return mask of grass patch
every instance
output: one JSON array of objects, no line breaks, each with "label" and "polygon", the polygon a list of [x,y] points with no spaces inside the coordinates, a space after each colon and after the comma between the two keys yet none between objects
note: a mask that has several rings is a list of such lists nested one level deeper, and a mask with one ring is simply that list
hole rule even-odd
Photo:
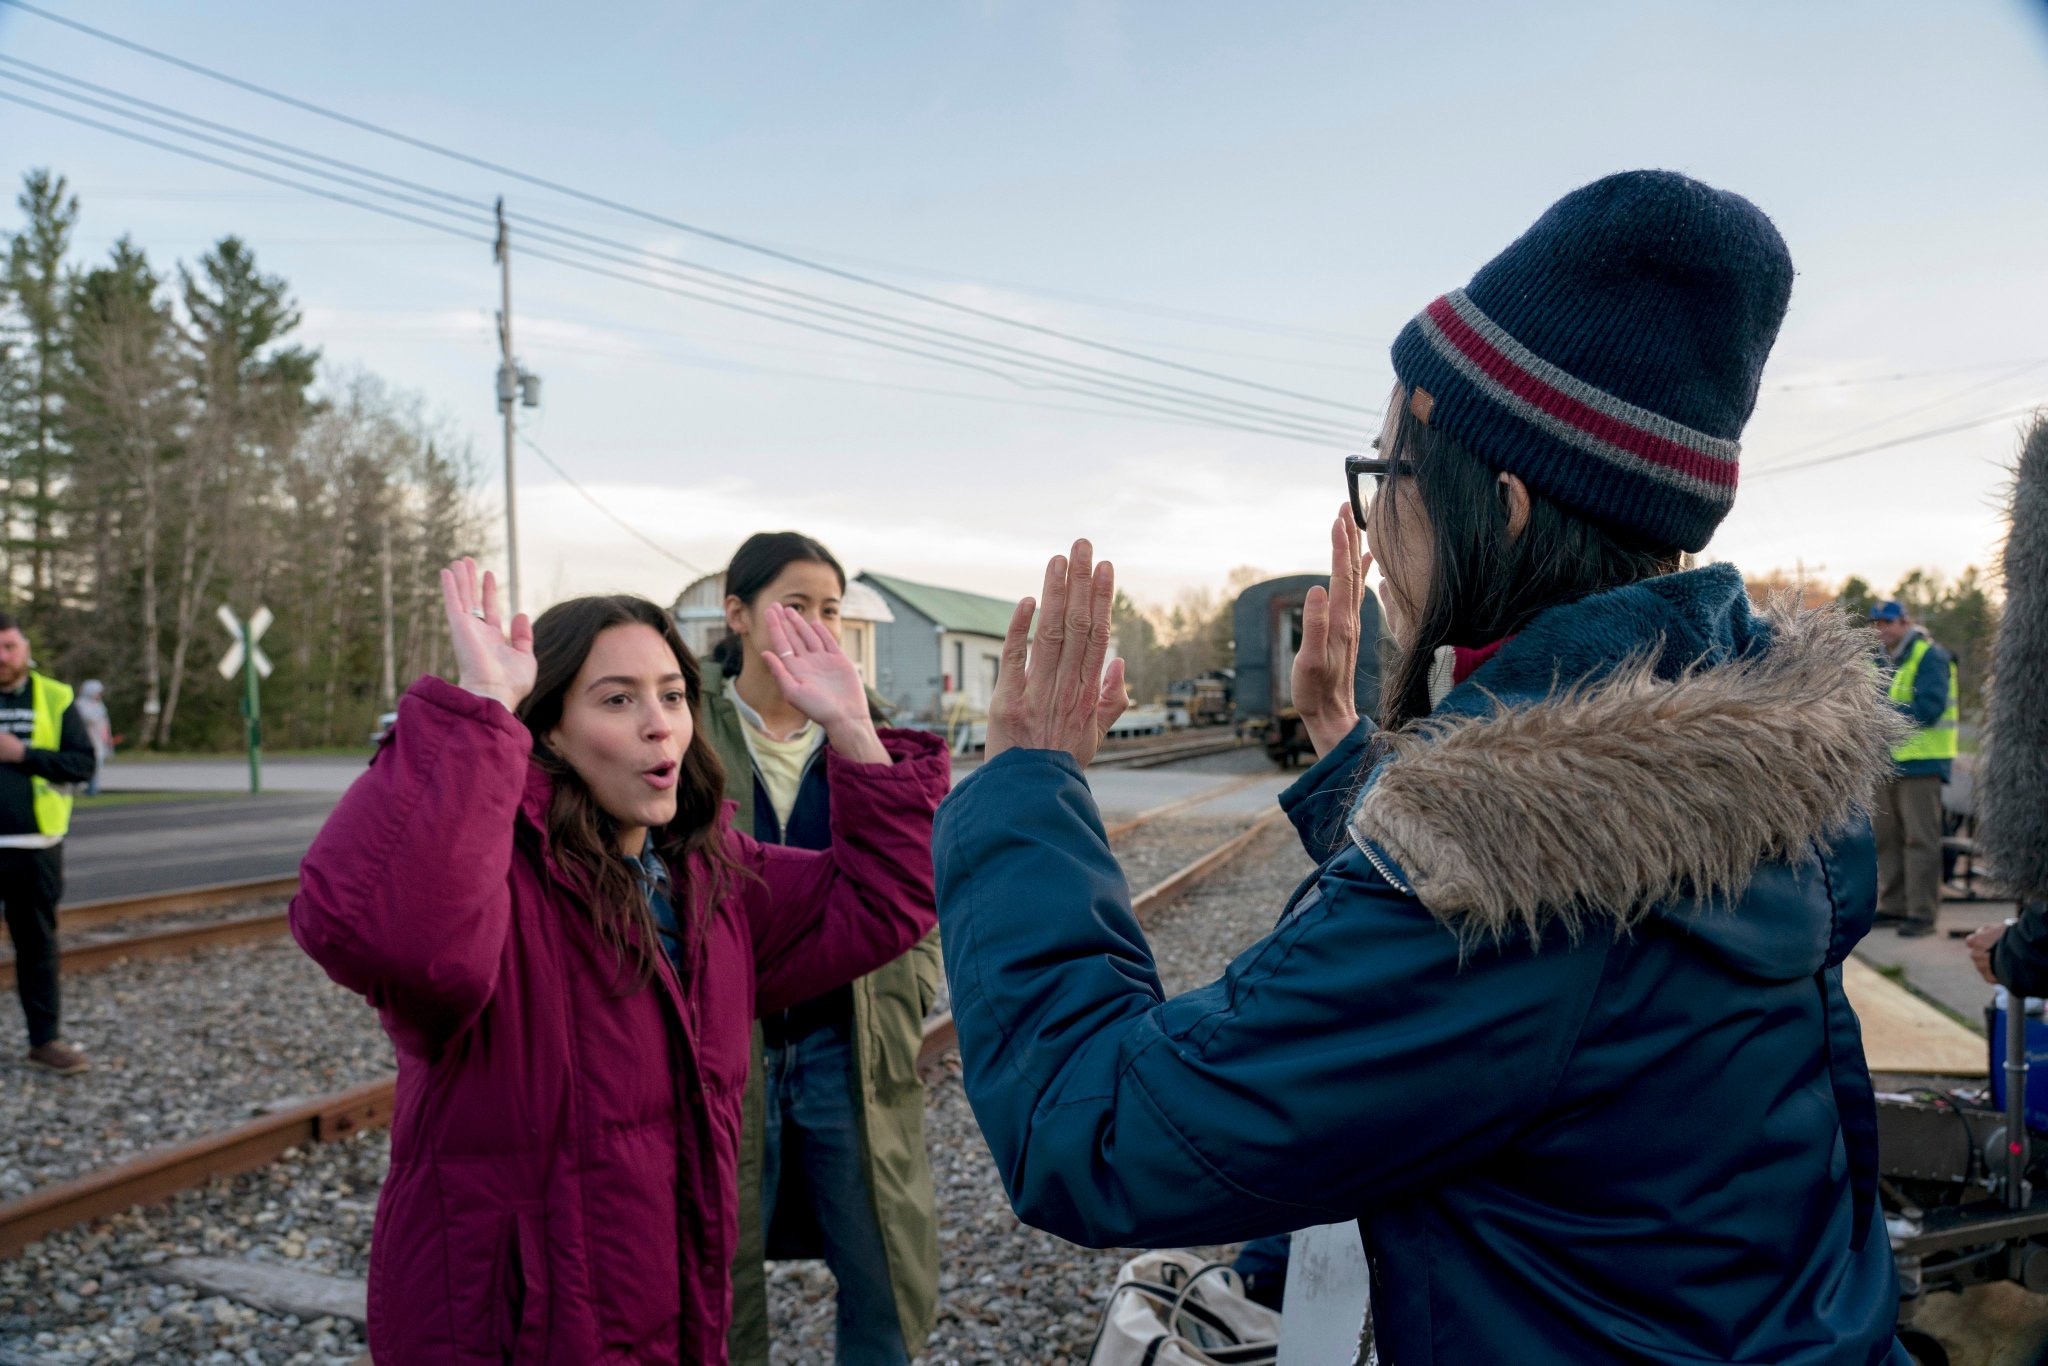
[{"label": "grass patch", "polygon": [[[244,749],[193,751],[174,750],[122,751],[117,761],[122,765],[176,762],[235,760],[246,762],[248,752]],[[366,759],[372,750],[368,744],[286,749],[265,748],[262,752],[264,761],[286,761],[299,759],[348,758]]]},{"label": "grass patch", "polygon": [[1895,982],[1903,984],[1905,980],[1905,967],[1900,964],[1878,965],[1875,970],[1881,975]]},{"label": "grass patch", "polygon": [[247,792],[181,791],[103,792],[93,797],[79,796],[74,803],[77,810],[87,810],[156,803],[222,800],[250,796]]}]

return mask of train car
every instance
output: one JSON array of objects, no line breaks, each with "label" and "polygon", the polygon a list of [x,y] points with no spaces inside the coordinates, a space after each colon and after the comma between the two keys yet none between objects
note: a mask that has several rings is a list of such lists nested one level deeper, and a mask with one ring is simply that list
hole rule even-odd
[{"label": "train car", "polygon": [[[1302,756],[1314,753],[1291,696],[1291,672],[1301,637],[1304,601],[1309,588],[1328,583],[1327,576],[1304,574],[1271,579],[1244,589],[1232,610],[1235,659],[1234,696],[1239,729],[1262,739],[1268,755],[1283,768],[1293,767]],[[1360,653],[1353,687],[1361,716],[1376,711],[1380,687],[1377,646],[1381,632],[1378,601],[1368,592],[1360,607]]]},{"label": "train car", "polygon": [[1225,670],[1216,670],[1197,678],[1175,680],[1167,686],[1165,705],[1175,727],[1219,725],[1228,724],[1233,720],[1230,674]]}]

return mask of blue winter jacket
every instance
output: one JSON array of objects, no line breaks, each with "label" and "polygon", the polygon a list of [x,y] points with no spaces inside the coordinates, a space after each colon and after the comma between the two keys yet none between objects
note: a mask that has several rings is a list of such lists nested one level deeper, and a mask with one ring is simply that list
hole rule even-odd
[{"label": "blue winter jacket", "polygon": [[1893,1339],[1897,1285],[1878,1198],[1872,1091],[1838,966],[1873,917],[1874,854],[1864,804],[1898,730],[1862,632],[1837,614],[1754,616],[1735,570],[1717,565],[1605,593],[1543,614],[1446,699],[1429,725],[1375,742],[1356,733],[1282,798],[1320,868],[1215,983],[1167,1000],[1084,778],[1064,754],[1013,750],[966,779],[941,808],[935,840],[940,916],[966,1088],[1017,1211],[1027,1222],[1082,1244],[1156,1246],[1224,1242],[1357,1217],[1368,1245],[1378,1346],[1388,1366],[1494,1363],[1907,1363]]}]

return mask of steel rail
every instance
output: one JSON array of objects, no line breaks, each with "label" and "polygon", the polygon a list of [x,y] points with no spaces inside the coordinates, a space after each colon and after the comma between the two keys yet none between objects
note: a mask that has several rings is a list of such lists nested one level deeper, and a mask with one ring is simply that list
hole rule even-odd
[{"label": "steel rail", "polygon": [[[114,1166],[44,1188],[0,1205],[0,1257],[10,1256],[44,1235],[138,1206],[158,1202],[209,1180],[258,1169],[297,1147],[336,1140],[389,1125],[395,1104],[395,1080],[384,1078],[303,1102],[218,1133],[147,1151]],[[1275,809],[1133,898],[1132,907],[1142,926],[1169,904],[1228,865],[1283,816]],[[929,1020],[924,1027],[917,1066],[928,1079],[957,1041],[952,1015],[946,1013]],[[1137,817],[1141,824],[1221,795],[1245,784],[1232,782]],[[285,920],[280,914],[222,923],[254,933],[257,925]],[[134,939],[89,947],[134,952]],[[172,935],[147,937],[168,943]]]},{"label": "steel rail", "polygon": [[[288,917],[284,911],[238,917],[173,929],[59,946],[59,973],[70,976],[104,969],[120,961],[159,958],[185,954],[201,948],[258,942],[277,938],[288,932]],[[14,985],[16,978],[16,962],[10,957],[0,960],[0,989]]]},{"label": "steel rail", "polygon": [[60,929],[81,929],[145,918],[212,909],[246,900],[288,898],[298,891],[299,880],[297,875],[241,880],[146,895],[98,900],[59,907],[58,920]]},{"label": "steel rail", "polygon": [[1177,741],[1161,744],[1148,744],[1127,749],[1098,752],[1089,767],[1112,767],[1147,768],[1181,760],[1228,752],[1248,747],[1254,742],[1234,735]]},{"label": "steel rail", "polygon": [[0,1205],[0,1256],[11,1256],[46,1234],[140,1205],[157,1202],[218,1176],[229,1176],[263,1167],[291,1149],[311,1143],[332,1141],[390,1123],[395,1083],[387,1077],[300,1103],[225,1131],[148,1151],[114,1166],[38,1190]]}]

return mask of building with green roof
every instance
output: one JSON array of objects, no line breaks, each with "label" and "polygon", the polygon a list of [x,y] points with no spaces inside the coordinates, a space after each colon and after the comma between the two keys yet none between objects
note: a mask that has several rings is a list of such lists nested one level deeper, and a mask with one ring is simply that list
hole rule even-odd
[{"label": "building with green roof", "polygon": [[938,722],[985,718],[994,689],[1003,641],[1015,605],[1014,601],[864,571],[855,578],[880,594],[895,620],[876,624],[874,687],[893,706],[898,721]]}]

